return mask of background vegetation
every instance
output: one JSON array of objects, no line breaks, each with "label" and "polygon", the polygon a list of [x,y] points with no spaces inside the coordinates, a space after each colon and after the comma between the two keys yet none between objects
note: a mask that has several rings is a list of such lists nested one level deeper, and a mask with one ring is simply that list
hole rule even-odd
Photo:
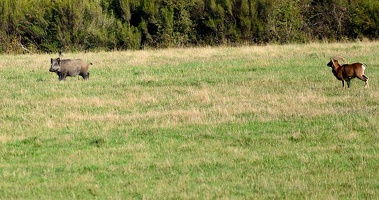
[{"label": "background vegetation", "polygon": [[360,39],[364,38],[375,39],[379,38],[379,2],[374,0],[246,0],[101,0],[3,0],[0,3],[0,53],[20,53],[24,51],[20,45],[34,52],[57,52],[60,48],[64,51],[98,49],[110,50],[121,49],[138,49],[148,47],[172,47],[245,43],[295,43],[323,40],[331,41]]},{"label": "background vegetation", "polygon": [[[90,68],[91,76],[88,81],[69,78],[64,82],[58,82],[57,74],[48,73],[50,54],[26,55],[0,55],[0,197],[6,199],[218,199],[376,199],[379,193],[379,138],[378,131],[379,89],[378,42],[362,43],[279,45],[164,49],[158,50],[75,53],[66,53],[65,57],[74,58],[79,57],[94,63]],[[343,89],[326,65],[330,55],[341,54],[350,62],[365,62],[368,66],[365,74],[370,78],[370,88],[364,89],[364,83],[357,79],[352,80],[352,87]]]}]

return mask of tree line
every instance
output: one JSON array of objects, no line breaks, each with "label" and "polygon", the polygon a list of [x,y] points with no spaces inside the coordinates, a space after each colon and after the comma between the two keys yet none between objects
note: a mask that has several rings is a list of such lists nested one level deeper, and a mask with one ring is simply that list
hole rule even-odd
[{"label": "tree line", "polygon": [[375,0],[16,0],[0,0],[0,53],[44,52],[101,50],[119,50],[151,48],[182,47],[188,46],[234,44],[299,43],[314,41],[329,41],[352,40],[364,38],[373,39],[379,39],[379,1]]}]

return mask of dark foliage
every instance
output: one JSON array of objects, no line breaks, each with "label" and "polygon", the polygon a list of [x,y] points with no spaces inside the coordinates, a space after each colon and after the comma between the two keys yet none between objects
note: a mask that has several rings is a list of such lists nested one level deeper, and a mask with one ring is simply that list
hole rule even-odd
[{"label": "dark foliage", "polygon": [[58,52],[61,48],[63,51],[112,50],[139,49],[147,47],[151,48],[230,44],[293,43],[325,40],[329,41],[352,40],[363,38],[375,39],[379,38],[379,2],[375,0],[274,0],[98,0],[1,0],[0,5],[0,53],[21,53],[27,50],[34,52]]}]

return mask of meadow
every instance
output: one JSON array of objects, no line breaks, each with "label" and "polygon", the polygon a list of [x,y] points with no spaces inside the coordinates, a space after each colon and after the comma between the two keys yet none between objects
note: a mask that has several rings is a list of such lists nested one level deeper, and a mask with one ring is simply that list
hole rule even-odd
[{"label": "meadow", "polygon": [[[65,53],[63,58],[82,58],[92,63],[89,81],[76,77],[68,77],[66,81],[60,83],[56,74],[49,72],[50,60],[57,54],[21,55],[0,55],[0,199],[375,199],[379,194],[379,137],[378,132],[379,88],[379,42],[357,42],[353,43],[321,43],[280,45],[225,47],[212,47],[113,52]],[[326,65],[330,56],[343,55],[347,62],[363,62],[367,64],[366,74],[369,78],[370,87],[365,90],[363,81],[353,78],[351,88],[344,88]]]}]

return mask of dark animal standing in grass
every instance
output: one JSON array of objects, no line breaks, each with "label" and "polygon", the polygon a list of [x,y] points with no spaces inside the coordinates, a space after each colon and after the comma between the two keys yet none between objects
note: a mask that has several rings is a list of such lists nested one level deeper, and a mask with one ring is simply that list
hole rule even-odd
[{"label": "dark animal standing in grass", "polygon": [[368,79],[369,79],[364,73],[366,66],[366,65],[361,63],[345,64],[341,65],[338,63],[338,59],[340,59],[344,60],[344,58],[339,56],[340,57],[330,58],[330,62],[326,65],[332,68],[332,71],[334,75],[337,79],[342,81],[342,86],[345,87],[344,82],[346,81],[349,89],[350,85],[350,80],[356,77],[361,80],[365,82],[365,88],[368,87]]},{"label": "dark animal standing in grass", "polygon": [[55,59],[51,58],[51,67],[49,71],[52,72],[56,72],[59,77],[59,80],[66,80],[64,79],[68,76],[72,76],[71,77],[79,75],[83,77],[84,79],[88,79],[89,77],[89,72],[88,72],[90,64],[92,65],[92,63],[89,63],[86,62],[81,59],[63,59],[57,58]]}]

